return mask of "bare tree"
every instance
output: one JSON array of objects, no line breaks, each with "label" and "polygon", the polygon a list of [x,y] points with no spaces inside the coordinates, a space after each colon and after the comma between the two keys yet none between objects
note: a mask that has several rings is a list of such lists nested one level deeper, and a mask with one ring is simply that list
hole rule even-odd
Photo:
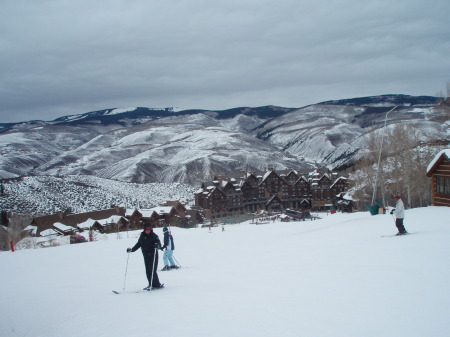
[{"label": "bare tree", "polygon": [[10,241],[14,246],[15,247],[18,242],[26,236],[29,235],[23,231],[25,227],[29,225],[31,221],[31,216],[23,215],[10,215],[8,218],[8,226],[1,226],[0,237],[0,246],[2,249],[9,250],[10,248]]},{"label": "bare tree", "polygon": [[[366,139],[365,152],[362,159],[355,165],[355,169],[352,174],[354,197],[359,200],[358,207],[362,203],[370,205],[368,195],[371,191],[376,191],[375,201],[381,202],[386,206],[394,202],[393,195],[401,194],[405,197],[406,203],[409,207],[427,206],[431,204],[431,182],[425,175],[428,164],[443,145],[427,144],[420,141],[421,132],[419,127],[415,124],[402,122],[390,127],[382,151],[380,149],[377,133],[373,132]],[[378,182],[376,188],[374,179],[377,169],[376,152],[380,154],[380,162]]]}]

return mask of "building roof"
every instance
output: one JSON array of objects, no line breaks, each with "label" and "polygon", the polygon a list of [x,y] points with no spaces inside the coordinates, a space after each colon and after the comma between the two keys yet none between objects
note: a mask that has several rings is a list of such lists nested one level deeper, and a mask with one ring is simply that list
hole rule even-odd
[{"label": "building roof", "polygon": [[435,170],[436,166],[438,166],[444,157],[444,156],[448,159],[450,159],[450,149],[445,149],[441,151],[440,151],[429,164],[427,168],[427,176],[430,177],[431,177],[432,172]]},{"label": "building roof", "polygon": [[57,222],[53,224],[54,227],[62,232],[75,231],[76,229],[76,228],[64,224],[59,222]]},{"label": "building roof", "polygon": [[32,223],[39,227],[39,232],[50,228],[56,223],[60,222],[59,223],[76,228],[78,224],[81,224],[89,219],[98,220],[107,218],[113,215],[125,215],[125,209],[121,208],[113,208],[109,209],[76,214],[72,214],[66,215],[61,212],[56,214],[38,217],[33,218]]}]

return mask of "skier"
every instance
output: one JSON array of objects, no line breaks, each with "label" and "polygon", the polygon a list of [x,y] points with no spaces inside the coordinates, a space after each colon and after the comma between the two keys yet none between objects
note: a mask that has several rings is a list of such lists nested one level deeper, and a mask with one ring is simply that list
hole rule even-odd
[{"label": "skier", "polygon": [[394,214],[396,219],[395,218],[395,223],[397,228],[399,232],[395,235],[401,235],[408,234],[403,224],[404,216],[405,218],[404,208],[404,204],[402,200],[400,194],[395,197],[397,199],[395,208],[391,210],[390,214]]},{"label": "skier", "polygon": [[164,244],[161,250],[165,249],[163,257],[164,265],[165,265],[162,271],[166,271],[172,269],[177,269],[179,268],[174,261],[172,255],[173,255],[173,251],[175,248],[174,244],[173,237],[166,226],[163,228],[164,238]]},{"label": "skier", "polygon": [[127,253],[135,252],[140,247],[143,255],[146,270],[146,274],[149,284],[144,290],[149,290],[154,289],[163,288],[164,285],[160,283],[159,278],[157,274],[158,258],[158,249],[161,249],[161,243],[158,236],[154,233],[150,224],[144,222],[144,230],[141,234],[137,242],[133,248],[127,248]]}]

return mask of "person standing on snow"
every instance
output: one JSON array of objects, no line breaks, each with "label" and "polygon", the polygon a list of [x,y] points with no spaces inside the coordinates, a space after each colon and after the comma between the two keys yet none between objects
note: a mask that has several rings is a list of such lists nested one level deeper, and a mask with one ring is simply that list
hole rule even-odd
[{"label": "person standing on snow", "polygon": [[144,222],[144,230],[141,234],[137,242],[133,248],[128,248],[127,253],[135,252],[140,247],[143,255],[146,270],[146,274],[149,284],[144,290],[149,290],[153,289],[162,288],[163,284],[160,283],[159,278],[157,274],[158,258],[158,249],[161,249],[161,243],[158,236],[154,233],[150,224]]},{"label": "person standing on snow", "polygon": [[408,234],[408,233],[405,228],[403,222],[405,215],[404,203],[403,202],[400,195],[398,195],[395,197],[397,201],[396,202],[395,209],[391,210],[390,214],[394,214],[396,219],[395,218],[395,223],[398,230],[398,231],[397,235],[401,235]]},{"label": "person standing on snow", "polygon": [[173,251],[175,248],[174,244],[173,237],[170,233],[166,225],[163,229],[164,237],[164,244],[162,248],[164,250],[165,248],[165,251],[163,257],[164,265],[165,265],[162,271],[166,271],[172,269],[177,269],[179,268],[176,264],[173,259]]}]

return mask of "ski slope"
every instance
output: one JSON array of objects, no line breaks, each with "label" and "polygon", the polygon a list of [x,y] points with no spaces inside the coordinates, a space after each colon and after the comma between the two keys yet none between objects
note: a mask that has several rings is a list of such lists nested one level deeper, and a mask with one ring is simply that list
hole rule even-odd
[{"label": "ski slope", "polygon": [[[146,336],[169,337],[189,336],[196,337],[300,336],[311,337],[426,337],[448,337],[450,330],[450,263],[450,207],[428,207],[406,211],[405,225],[407,230],[416,234],[400,237],[380,237],[397,232],[390,214],[371,216],[368,212],[326,215],[321,220],[284,223],[278,222],[262,225],[239,224],[225,226],[225,232],[220,228],[172,229],[176,248],[174,255],[183,268],[158,274],[166,289],[151,292],[133,293],[147,285],[141,251],[128,255],[125,248],[133,246],[140,232],[122,233],[120,240],[114,233],[106,240],[82,244],[0,253],[1,280],[0,293],[0,336],[5,337],[103,337],[139,337]],[[112,290],[123,291],[125,281],[125,294],[115,295]],[[154,230],[162,238],[162,228]],[[164,265],[160,254],[159,269]]]}]

